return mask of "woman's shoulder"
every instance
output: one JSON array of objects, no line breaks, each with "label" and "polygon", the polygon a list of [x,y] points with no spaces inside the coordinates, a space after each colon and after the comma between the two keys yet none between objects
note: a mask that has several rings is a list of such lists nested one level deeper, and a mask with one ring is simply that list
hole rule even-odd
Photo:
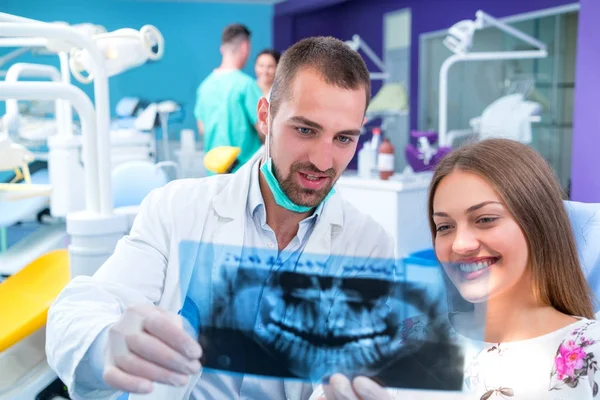
[{"label": "woman's shoulder", "polygon": [[561,355],[561,349],[574,348],[579,348],[588,352],[600,353],[600,321],[583,318],[578,318],[578,321],[575,322],[567,327],[566,331],[557,351],[557,357]]},{"label": "woman's shoulder", "polygon": [[584,344],[589,347],[596,344],[600,345],[600,321],[593,319],[589,319],[581,317],[576,317],[577,321],[569,325],[565,329],[565,334],[562,343],[571,342]]},{"label": "woman's shoulder", "polygon": [[566,327],[565,333],[556,350],[556,354],[557,366],[561,366],[564,361],[574,362],[573,366],[580,366],[586,360],[596,359],[600,358],[600,321],[583,318],[579,318],[576,322]]},{"label": "woman's shoulder", "polygon": [[578,321],[569,326],[564,338],[560,343],[556,351],[553,368],[551,375],[551,390],[569,389],[577,389],[583,385],[591,390],[592,397],[596,397],[599,391],[598,378],[595,376],[599,369],[598,362],[600,359],[600,321],[583,318],[578,318]]}]

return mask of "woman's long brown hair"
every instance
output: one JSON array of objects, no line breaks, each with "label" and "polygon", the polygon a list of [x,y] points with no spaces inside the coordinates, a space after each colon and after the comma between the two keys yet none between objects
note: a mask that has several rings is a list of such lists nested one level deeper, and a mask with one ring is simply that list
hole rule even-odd
[{"label": "woman's long brown hair", "polygon": [[[436,231],[433,219],[433,202],[437,187],[443,178],[456,170],[473,173],[487,181],[499,195],[524,234],[528,245],[529,257],[529,266],[533,280],[535,294],[544,303],[565,314],[594,319],[591,291],[586,281],[580,265],[573,233],[569,218],[563,202],[563,193],[549,165],[541,156],[528,146],[517,142],[505,139],[488,139],[458,148],[445,157],[436,168],[429,190],[428,208],[429,222],[432,238],[435,244]],[[450,301],[454,302],[457,296],[450,294]]]}]

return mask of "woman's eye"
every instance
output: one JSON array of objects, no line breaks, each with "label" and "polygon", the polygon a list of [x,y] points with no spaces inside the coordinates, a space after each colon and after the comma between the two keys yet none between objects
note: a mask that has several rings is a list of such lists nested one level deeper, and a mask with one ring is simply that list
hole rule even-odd
[{"label": "woman's eye", "polygon": [[491,223],[497,220],[499,218],[495,217],[483,217],[477,220],[478,223],[486,224]]},{"label": "woman's eye", "polygon": [[445,231],[445,230],[449,229],[449,226],[447,225],[441,225],[436,228],[436,232],[440,233]]}]

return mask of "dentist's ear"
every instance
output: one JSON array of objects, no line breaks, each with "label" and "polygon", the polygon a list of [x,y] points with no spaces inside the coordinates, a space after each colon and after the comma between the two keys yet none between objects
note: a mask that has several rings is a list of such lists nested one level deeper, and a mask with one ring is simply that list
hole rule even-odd
[{"label": "dentist's ear", "polygon": [[257,108],[258,124],[259,131],[266,137],[268,133],[269,113],[269,104],[268,100],[263,96],[259,101]]}]

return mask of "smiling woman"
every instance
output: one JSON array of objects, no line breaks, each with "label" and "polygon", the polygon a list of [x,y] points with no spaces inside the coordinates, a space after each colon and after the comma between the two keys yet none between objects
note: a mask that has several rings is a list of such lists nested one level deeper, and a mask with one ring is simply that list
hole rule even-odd
[{"label": "smiling woman", "polygon": [[569,219],[562,200],[562,193],[551,169],[542,157],[526,145],[503,139],[492,139],[465,146],[448,155],[437,167],[431,184],[428,204],[430,227],[436,253],[446,275],[451,313],[448,318],[455,338],[471,349],[472,359],[465,365],[466,389],[482,400],[497,395],[519,398],[569,398],[588,399],[597,397],[598,386],[594,379],[599,355],[600,326],[593,318],[591,295],[580,266]]},{"label": "smiling woman", "polygon": [[[550,306],[564,314],[593,318],[590,292],[579,264],[575,243],[568,216],[563,204],[563,194],[547,162],[529,147],[513,141],[500,139],[483,141],[457,150],[444,159],[436,170],[430,187],[429,204],[430,228],[437,256],[449,273],[458,266],[467,272],[478,267],[482,261],[497,263],[495,269],[491,267],[484,300],[492,301],[495,297],[507,293],[502,287],[514,287],[506,281],[528,282],[522,290],[534,302]],[[456,288],[463,294],[461,285],[460,281]]]},{"label": "smiling woman", "polygon": [[[465,355],[463,390],[466,399],[599,399],[598,377],[600,352],[600,325],[593,317],[591,293],[582,272],[568,215],[565,209],[560,188],[551,169],[542,157],[526,145],[505,139],[489,139],[461,147],[445,157],[436,168],[430,187],[428,203],[429,222],[436,255],[443,267],[447,289],[450,312],[433,322],[418,316],[402,322],[410,339],[426,339],[431,337],[431,329],[446,322],[447,336],[460,346]],[[355,379],[352,386],[356,392],[363,390],[378,394],[367,398],[391,399],[390,393],[373,383]],[[337,375],[329,380],[336,391],[351,384],[343,376]],[[315,392],[311,400],[334,399],[327,386]],[[394,398],[403,398],[401,393]]]}]

